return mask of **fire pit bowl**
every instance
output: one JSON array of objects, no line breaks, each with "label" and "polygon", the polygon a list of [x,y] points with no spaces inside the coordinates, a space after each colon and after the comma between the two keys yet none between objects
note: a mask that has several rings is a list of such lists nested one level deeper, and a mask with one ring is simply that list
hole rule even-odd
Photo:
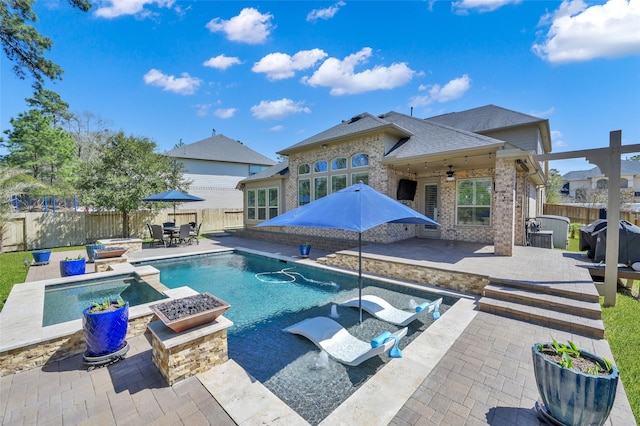
[{"label": "fire pit bowl", "polygon": [[178,333],[213,321],[231,307],[229,304],[217,298],[209,293],[203,293],[195,295],[181,298],[148,306],[159,319],[168,327]]}]

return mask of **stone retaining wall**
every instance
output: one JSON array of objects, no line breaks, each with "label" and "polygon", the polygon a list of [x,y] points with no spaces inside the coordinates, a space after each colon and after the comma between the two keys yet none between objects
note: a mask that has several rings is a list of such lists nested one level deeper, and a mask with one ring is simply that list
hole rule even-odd
[{"label": "stone retaining wall", "polygon": [[[0,377],[27,370],[43,366],[49,362],[57,361],[66,358],[83,353],[86,349],[83,330],[79,330],[69,335],[2,352],[0,355]],[[150,321],[158,318],[151,314],[132,319],[130,317],[126,338],[129,339],[144,334]]]},{"label": "stone retaining wall", "polygon": [[[363,272],[389,277],[420,284],[427,284],[476,295],[482,295],[484,288],[490,281],[488,276],[446,270],[398,261],[392,261],[385,257],[363,256],[362,261]],[[358,255],[340,252],[317,259],[318,263],[354,270],[358,271]]]}]

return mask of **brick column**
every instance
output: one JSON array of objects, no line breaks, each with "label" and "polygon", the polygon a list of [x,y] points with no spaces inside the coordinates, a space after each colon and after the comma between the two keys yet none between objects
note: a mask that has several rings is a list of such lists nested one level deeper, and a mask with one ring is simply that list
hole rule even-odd
[{"label": "brick column", "polygon": [[495,189],[493,199],[494,239],[494,251],[496,255],[512,256],[514,242],[514,238],[516,187],[516,173],[513,161],[498,158],[496,159],[495,180]]}]

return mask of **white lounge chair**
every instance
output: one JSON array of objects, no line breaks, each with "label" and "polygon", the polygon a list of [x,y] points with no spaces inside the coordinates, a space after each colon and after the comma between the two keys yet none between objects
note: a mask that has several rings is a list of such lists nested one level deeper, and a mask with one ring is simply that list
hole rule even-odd
[{"label": "white lounge chair", "polygon": [[406,327],[393,333],[386,332],[379,336],[371,342],[366,342],[355,337],[337,322],[327,317],[311,317],[284,329],[284,331],[304,336],[326,352],[335,360],[350,366],[356,366],[368,359],[384,353],[393,347],[395,351],[389,356],[400,357],[401,353],[397,347],[397,342],[408,333]]},{"label": "white lounge chair", "polygon": [[[362,295],[362,309],[368,312],[379,319],[392,324],[400,326],[405,326],[424,314],[433,312],[433,318],[436,319],[440,316],[439,311],[439,306],[444,299],[440,298],[430,303],[426,302],[418,306],[415,311],[405,311],[394,307],[382,298],[374,295]],[[353,298],[339,304],[341,306],[345,306],[359,308],[359,298]]]}]

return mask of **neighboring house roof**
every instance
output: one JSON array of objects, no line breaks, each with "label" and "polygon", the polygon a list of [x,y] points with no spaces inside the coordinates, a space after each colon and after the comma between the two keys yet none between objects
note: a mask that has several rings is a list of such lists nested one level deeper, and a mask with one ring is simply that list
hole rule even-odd
[{"label": "neighboring house roof", "polygon": [[256,180],[262,180],[272,178],[278,176],[278,175],[283,177],[287,175],[288,171],[288,160],[285,160],[274,165],[250,176],[238,182],[238,186],[242,185],[249,182]]},{"label": "neighboring house roof", "polygon": [[358,134],[373,131],[385,131],[396,135],[400,141],[385,156],[385,160],[393,160],[411,158],[467,149],[504,146],[504,142],[493,138],[431,122],[421,119],[391,111],[385,114],[375,116],[366,112],[358,115],[316,135],[302,141],[279,152],[279,154],[287,155],[293,152],[347,137],[352,137]]},{"label": "neighboring house roof", "polygon": [[434,122],[476,133],[486,133],[492,131],[503,130],[519,126],[530,124],[540,127],[542,137],[546,152],[551,152],[550,130],[548,120],[525,114],[494,105],[488,105],[463,111],[444,114],[426,119],[428,121]]},{"label": "neighboring house roof", "polygon": [[219,134],[193,143],[180,146],[164,153],[164,155],[176,158],[193,159],[226,162],[271,166],[275,164],[276,162],[244,145],[240,142]]},{"label": "neighboring house roof", "polygon": [[[569,172],[562,176],[563,180],[569,181],[586,180],[595,177],[603,176],[604,175],[598,167],[587,170],[573,171]],[[625,160],[621,160],[621,175],[640,175],[640,161]]]}]

